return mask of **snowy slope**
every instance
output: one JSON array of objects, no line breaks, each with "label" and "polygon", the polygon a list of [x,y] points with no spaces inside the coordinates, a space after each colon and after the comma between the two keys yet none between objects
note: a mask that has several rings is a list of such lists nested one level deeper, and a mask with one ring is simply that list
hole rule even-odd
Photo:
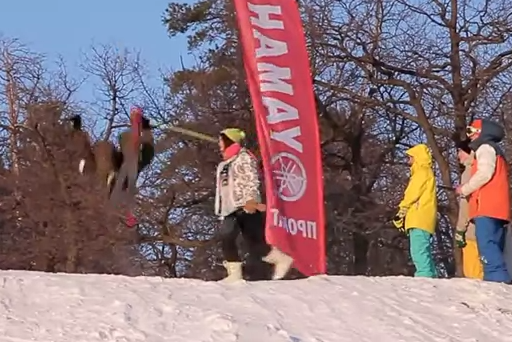
[{"label": "snowy slope", "polygon": [[132,278],[117,276],[48,274],[32,272],[4,271],[0,273],[0,342],[21,342],[28,341],[51,342],[142,341],[211,342],[352,342],[492,341],[512,341],[512,286],[486,283],[462,279],[444,280],[429,280],[399,277],[381,278],[351,277],[316,277],[303,280],[229,284],[178,279],[144,278]]}]

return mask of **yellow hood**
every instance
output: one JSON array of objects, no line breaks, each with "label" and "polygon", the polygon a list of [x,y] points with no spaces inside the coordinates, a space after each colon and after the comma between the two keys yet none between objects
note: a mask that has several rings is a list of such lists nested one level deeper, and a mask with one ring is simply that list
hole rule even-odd
[{"label": "yellow hood", "polygon": [[414,158],[414,162],[412,166],[414,167],[415,165],[420,166],[424,166],[431,167],[432,165],[432,157],[429,148],[424,144],[419,144],[411,148],[406,151],[406,154]]},{"label": "yellow hood", "polygon": [[399,205],[400,209],[406,211],[405,224],[406,229],[414,228],[421,229],[433,234],[437,225],[437,200],[435,176],[431,166],[432,164],[432,158],[427,146],[423,144],[419,144],[405,152],[410,156],[414,158],[414,162],[411,168],[411,176],[402,201]]}]

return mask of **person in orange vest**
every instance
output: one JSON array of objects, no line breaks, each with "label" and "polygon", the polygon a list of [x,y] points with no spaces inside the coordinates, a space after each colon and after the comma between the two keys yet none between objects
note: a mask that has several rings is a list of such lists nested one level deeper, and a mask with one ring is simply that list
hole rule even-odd
[{"label": "person in orange vest", "polygon": [[[475,224],[469,220],[469,204],[466,197],[460,196],[459,201],[459,209],[458,218],[456,226],[455,240],[458,247],[462,248],[463,266],[463,273],[465,278],[479,279],[483,279],[483,268],[478,249],[475,232]],[[471,169],[474,159],[474,153],[470,147],[470,140],[467,138],[461,141],[457,140],[457,146],[459,163],[462,171],[460,179],[462,184],[466,183],[471,177]]]},{"label": "person in orange vest", "polygon": [[475,231],[478,249],[483,265],[484,274],[483,279],[487,281],[507,283],[512,283],[511,277],[507,270],[504,258],[505,226],[510,220],[509,176],[507,163],[502,150],[499,145],[505,135],[503,127],[492,121],[485,119],[476,119],[467,128],[467,136],[471,140],[470,147],[474,152],[475,159],[471,167],[471,176],[469,180],[455,189],[457,194],[469,198],[469,219],[475,223]]}]

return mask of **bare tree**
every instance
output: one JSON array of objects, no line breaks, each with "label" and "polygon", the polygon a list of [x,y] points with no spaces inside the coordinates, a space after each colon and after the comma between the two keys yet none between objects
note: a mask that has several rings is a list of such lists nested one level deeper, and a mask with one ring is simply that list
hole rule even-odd
[{"label": "bare tree", "polygon": [[[42,56],[34,52],[18,40],[0,36],[0,136],[3,140],[1,146],[3,151],[2,158],[8,172],[18,175],[20,167],[20,135],[26,123],[27,118],[25,106],[37,97],[43,76],[43,60]],[[11,207],[16,228],[23,224],[22,216],[19,211],[19,206],[21,199],[19,188],[19,184],[15,182],[10,193],[15,200]]]},{"label": "bare tree", "polygon": [[[30,116],[37,124],[24,130],[20,142],[20,166],[18,174],[6,174],[1,186],[9,192],[12,183],[19,184],[18,192],[21,198],[19,211],[23,217],[23,224],[15,229],[4,226],[3,247],[0,254],[0,263],[2,267],[40,270],[54,272],[83,272],[141,274],[133,269],[138,253],[135,248],[136,232],[120,229],[115,209],[108,205],[105,194],[92,177],[77,177],[75,165],[69,162],[76,151],[71,142],[71,130],[61,123],[63,103],[40,102],[32,104],[26,109]],[[13,222],[8,212],[4,212],[6,222]],[[5,199],[3,203],[9,203],[9,199]]]},{"label": "bare tree", "polygon": [[[398,174],[396,164],[397,152],[412,141],[412,135],[417,134],[418,128],[400,116],[361,102],[350,102],[336,89],[318,86],[315,90],[318,113],[321,125],[325,183],[330,185],[325,190],[328,237],[328,272],[336,274],[372,274],[377,275],[410,273],[406,238],[398,233],[389,222],[394,210],[387,203],[398,200],[398,190],[395,185]],[[239,49],[232,5],[210,1],[199,1],[191,4],[171,3],[167,9],[165,23],[171,36],[186,33],[189,39],[189,49],[198,55],[198,64],[173,73],[168,79],[176,113],[182,125],[215,135],[224,126],[235,125],[247,130],[249,138],[248,146],[258,153],[252,108]],[[311,52],[314,75],[332,74],[330,81],[338,86],[351,86],[361,97],[372,91],[373,85],[367,81],[356,87],[358,77],[355,69],[331,67],[332,61],[312,48]],[[206,156],[210,151],[197,150],[200,144],[185,143],[173,145],[188,156],[199,152],[201,166],[183,159],[179,161],[184,173],[191,172],[194,185],[203,184],[211,189],[212,171],[217,157]],[[215,261],[215,248],[210,248],[201,259],[202,268]],[[311,48],[315,27],[319,22],[305,22]],[[206,278],[206,273],[198,272],[194,267],[190,272]],[[216,228],[207,226],[205,221],[203,234]],[[207,269],[214,278],[216,269]],[[315,13],[322,16],[322,10],[317,8]],[[205,210],[203,220],[212,216],[207,216]],[[172,160],[177,159],[177,154],[173,154]]]},{"label": "bare tree", "polygon": [[2,106],[0,116],[3,125],[1,126],[4,134],[8,137],[9,150],[5,161],[15,173],[19,167],[18,147],[20,127],[25,123],[26,117],[24,109],[24,105],[34,100],[37,95],[43,76],[42,56],[34,52],[17,40],[6,38],[0,38],[0,86],[2,90],[0,93],[0,98]]},{"label": "bare tree", "polygon": [[127,50],[129,49],[119,50],[114,45],[103,44],[98,46],[92,46],[89,53],[85,54],[84,60],[81,64],[81,68],[92,78],[96,81],[97,101],[95,109],[97,116],[105,120],[105,126],[101,135],[101,139],[105,140],[109,140],[115,128],[119,127],[123,127],[128,116],[128,109],[136,96],[137,92],[141,90],[140,77],[139,79],[141,65],[140,56],[138,52]]},{"label": "bare tree", "polygon": [[[510,78],[510,68],[512,64],[512,46],[510,38],[512,23],[508,14],[512,9],[512,5],[506,1],[422,1],[413,3],[401,0],[387,1],[374,1],[358,0],[346,2],[327,0],[318,0],[307,3],[309,16],[314,25],[310,33],[317,60],[315,83],[318,88],[335,92],[338,99],[349,103],[362,104],[381,110],[384,115],[399,115],[421,128],[420,134],[408,138],[411,143],[423,141],[428,143],[436,160],[440,179],[443,184],[450,186],[456,169],[453,153],[449,152],[451,132],[456,131],[462,133],[467,122],[476,115],[493,115],[502,95],[508,92],[509,86],[503,81]],[[454,194],[449,192],[446,198],[449,202],[448,214],[453,228],[457,206]],[[462,274],[460,251],[456,249],[457,276]],[[372,90],[364,94],[359,91],[366,84],[370,84]],[[348,83],[345,75],[353,75],[353,81]]]},{"label": "bare tree", "polygon": [[139,264],[140,255],[136,248],[136,236],[134,232],[120,230],[115,210],[107,205],[105,194],[97,188],[94,180],[87,177],[77,177],[76,166],[69,162],[75,152],[72,145],[68,126],[62,118],[73,114],[72,98],[80,84],[68,76],[63,62],[59,61],[56,69],[48,69],[42,56],[33,52],[19,41],[1,37],[0,43],[0,92],[1,146],[5,152],[1,165],[0,186],[2,197],[0,208],[0,219],[2,223],[0,230],[0,267],[7,268],[70,272],[105,272],[110,273],[141,274],[142,270],[136,270],[134,265]]}]

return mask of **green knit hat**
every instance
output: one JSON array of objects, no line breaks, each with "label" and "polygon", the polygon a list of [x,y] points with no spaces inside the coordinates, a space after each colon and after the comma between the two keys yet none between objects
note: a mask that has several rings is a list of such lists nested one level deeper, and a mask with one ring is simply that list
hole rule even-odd
[{"label": "green knit hat", "polygon": [[236,128],[227,128],[223,130],[220,133],[224,135],[231,140],[236,143],[240,143],[245,137],[246,136],[244,131],[240,129]]}]

